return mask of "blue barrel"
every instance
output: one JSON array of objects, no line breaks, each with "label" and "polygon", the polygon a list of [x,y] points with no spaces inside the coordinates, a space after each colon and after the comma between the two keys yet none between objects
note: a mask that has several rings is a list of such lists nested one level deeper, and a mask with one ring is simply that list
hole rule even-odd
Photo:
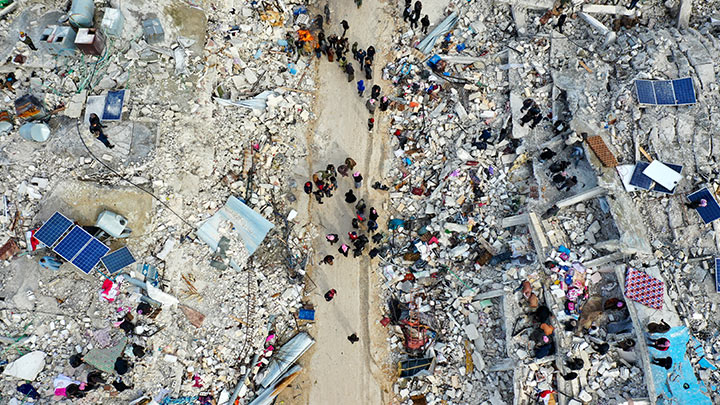
[{"label": "blue barrel", "polygon": [[93,26],[93,21],[95,6],[93,0],[73,0],[71,8],[69,12],[69,21],[71,25],[78,27],[89,28]]}]

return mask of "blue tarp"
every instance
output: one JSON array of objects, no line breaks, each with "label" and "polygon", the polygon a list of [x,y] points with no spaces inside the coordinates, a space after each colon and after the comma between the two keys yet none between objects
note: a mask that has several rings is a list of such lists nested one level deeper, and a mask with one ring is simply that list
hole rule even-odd
[{"label": "blue tarp", "polygon": [[[672,357],[672,367],[669,371],[660,366],[651,364],[650,366],[658,397],[657,404],[661,405],[680,404],[705,405],[713,405],[708,395],[708,389],[696,378],[693,367],[686,355],[687,345],[690,338],[688,330],[685,326],[673,328],[665,334],[652,334],[653,339],[664,337],[670,340],[671,344],[667,351],[660,351],[652,347],[648,348],[651,359],[655,358]],[[688,388],[683,387],[688,383]]]},{"label": "blue tarp", "polygon": [[223,207],[215,214],[201,225],[197,232],[198,237],[207,244],[209,245],[213,252],[217,250],[219,242],[221,236],[218,230],[222,221],[231,221],[233,225],[233,229],[240,237],[249,254],[252,255],[263,241],[269,230],[273,228],[273,224],[235,197],[231,196]]}]

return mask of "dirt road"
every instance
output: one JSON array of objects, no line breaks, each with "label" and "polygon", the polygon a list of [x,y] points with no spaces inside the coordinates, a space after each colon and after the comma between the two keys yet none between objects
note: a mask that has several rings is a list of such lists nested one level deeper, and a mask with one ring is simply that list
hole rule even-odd
[{"label": "dirt road", "polygon": [[[312,221],[322,235],[313,242],[316,264],[328,253],[337,257],[333,266],[315,264],[309,274],[318,287],[312,294],[316,312],[316,322],[310,332],[316,340],[315,348],[300,362],[307,368],[298,382],[280,398],[284,403],[321,405],[328,404],[381,404],[390,402],[390,366],[385,331],[378,321],[381,317],[380,285],[377,267],[366,254],[360,258],[344,257],[337,252],[338,245],[330,246],[323,236],[328,233],[337,233],[348,243],[347,232],[352,230],[350,222],[354,214],[354,206],[344,202],[344,193],[353,186],[352,179],[340,177],[338,191],[320,206],[314,199],[310,201],[303,195],[299,202],[300,221]],[[367,120],[370,116],[365,106],[366,98],[360,98],[356,91],[356,81],[363,78],[357,62],[353,60],[356,73],[354,82],[349,83],[337,64],[328,62],[324,56],[318,68],[315,112],[317,116],[314,129],[306,136],[309,149],[307,176],[331,163],[337,167],[349,155],[356,160],[365,180],[361,188],[355,191],[359,198],[365,198],[368,206],[380,208],[387,197],[387,192],[378,192],[370,187],[371,180],[383,180],[387,146],[386,132],[382,131],[386,118],[377,110],[375,132],[367,130]],[[341,34],[340,21],[346,19],[350,26],[347,34],[350,44],[356,41],[363,48],[373,45],[376,49],[374,81],[366,84],[368,97],[373,84],[379,81],[392,23],[382,9],[384,4],[367,0],[359,10],[349,1],[331,0],[332,20],[325,27],[326,35]],[[337,297],[327,304],[321,295],[330,288],[337,289]],[[354,332],[361,338],[354,346],[346,337]]]}]

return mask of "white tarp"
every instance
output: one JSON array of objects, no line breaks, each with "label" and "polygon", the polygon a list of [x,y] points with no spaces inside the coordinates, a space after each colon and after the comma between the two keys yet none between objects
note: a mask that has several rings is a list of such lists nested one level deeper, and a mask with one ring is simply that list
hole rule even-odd
[{"label": "white tarp", "polygon": [[669,190],[673,190],[682,178],[682,174],[678,173],[658,160],[655,160],[650,163],[648,167],[643,170],[643,174],[647,176],[657,183]]},{"label": "white tarp", "polygon": [[442,37],[452,29],[459,20],[457,12],[454,12],[450,15],[433,29],[416,47],[420,51],[424,54],[431,52],[438,38]]},{"label": "white tarp", "polygon": [[238,106],[253,109],[261,110],[265,110],[267,106],[267,100],[270,95],[277,95],[277,93],[270,90],[266,90],[259,94],[253,98],[244,100],[232,101],[216,97],[213,97],[215,101],[224,106]]}]

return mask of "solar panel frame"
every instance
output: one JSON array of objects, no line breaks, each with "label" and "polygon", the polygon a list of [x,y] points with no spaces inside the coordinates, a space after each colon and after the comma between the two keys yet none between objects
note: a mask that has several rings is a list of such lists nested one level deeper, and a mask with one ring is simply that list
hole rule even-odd
[{"label": "solar panel frame", "polygon": [[80,252],[76,256],[71,263],[76,267],[87,274],[99,263],[102,257],[106,255],[110,248],[105,245],[96,238],[92,238]]},{"label": "solar panel frame", "polygon": [[720,218],[720,206],[707,188],[704,188],[686,196],[687,200],[691,202],[697,201],[704,198],[707,202],[707,207],[698,207],[696,210],[706,224],[710,223]]},{"label": "solar panel frame", "polygon": [[631,178],[629,184],[645,190],[650,190],[653,182],[651,178],[642,173],[650,164],[646,162],[637,162]]},{"label": "solar panel frame", "polygon": [[103,265],[108,271],[111,275],[134,263],[136,263],[136,260],[132,254],[126,246],[107,255],[100,259]]},{"label": "solar panel frame", "polygon": [[87,231],[78,226],[74,226],[70,231],[52,250],[67,261],[71,262],[78,254],[93,238]]},{"label": "solar panel frame", "polygon": [[676,100],[676,104],[681,105],[686,105],[695,104],[697,100],[692,79],[688,77],[689,78],[685,78],[673,80],[673,86]]},{"label": "solar panel frame", "polygon": [[675,94],[672,82],[668,80],[663,80],[661,81],[654,81],[653,86],[655,93],[656,100],[658,105],[675,105],[676,103]]},{"label": "solar panel frame", "polygon": [[720,293],[720,258],[715,258],[715,274],[716,288],[716,292]]},{"label": "solar panel frame", "polygon": [[73,222],[59,212],[55,212],[34,234],[33,237],[48,247],[52,247],[62,236],[66,231],[72,227]]},{"label": "solar panel frame", "polygon": [[635,80],[636,94],[639,104],[657,104],[654,89],[651,80]]}]

